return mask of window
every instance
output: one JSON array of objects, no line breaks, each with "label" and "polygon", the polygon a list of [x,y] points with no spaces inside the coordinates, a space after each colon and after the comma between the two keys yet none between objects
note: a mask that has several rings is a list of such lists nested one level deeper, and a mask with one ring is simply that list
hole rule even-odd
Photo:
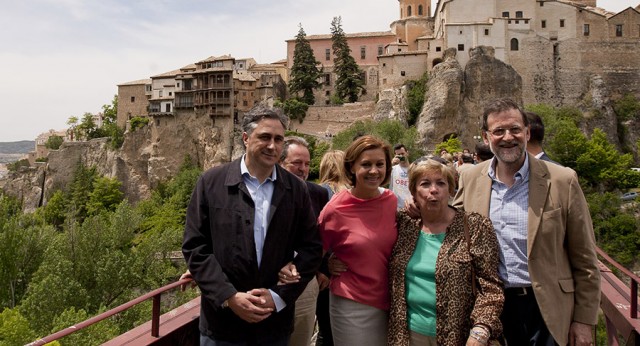
[{"label": "window", "polygon": [[330,92],[328,89],[325,93],[325,96],[330,96]]},{"label": "window", "polygon": [[160,127],[160,120],[158,117],[156,120],[156,126],[159,127]]},{"label": "window", "polygon": [[458,44],[458,51],[464,51],[464,44]]},{"label": "window", "polygon": [[331,52],[329,48],[328,48],[326,49],[325,50],[325,60],[329,61],[330,59]]},{"label": "window", "polygon": [[405,76],[406,72],[405,74],[405,71],[401,71],[400,75],[401,73],[401,76]]},{"label": "window", "polygon": [[331,75],[329,74],[324,74],[324,84],[327,85],[331,85],[331,77],[330,79]]},{"label": "window", "polygon": [[407,16],[409,16],[409,18],[412,14],[412,10],[411,6],[408,6],[407,11]]},{"label": "window", "polygon": [[502,12],[502,17],[505,18],[509,18],[509,12]]},{"label": "window", "polygon": [[489,29],[484,29],[484,34],[485,36],[489,36]]},{"label": "window", "polygon": [[134,103],[135,101],[135,96],[131,96],[131,102]]},{"label": "window", "polygon": [[166,104],[165,107],[165,112],[169,113],[170,111],[171,113],[171,104]]},{"label": "window", "polygon": [[159,90],[159,97],[163,97],[163,90]]},{"label": "window", "polygon": [[511,51],[518,51],[519,49],[519,43],[517,39],[516,38],[512,38],[510,42],[510,47]]},{"label": "window", "polygon": [[423,6],[421,5],[419,5],[418,10],[418,15],[421,15],[419,16],[423,15]]},{"label": "window", "polygon": [[523,12],[521,11],[517,11],[515,12],[516,18],[523,18]]},{"label": "window", "polygon": [[248,102],[245,100],[243,100],[243,106],[246,106],[244,107],[248,106]]},{"label": "window", "polygon": [[539,2],[541,8],[542,7],[544,6],[544,2],[542,1]]},{"label": "window", "polygon": [[560,19],[560,26],[561,28],[565,27],[565,21],[564,19]]},{"label": "window", "polygon": [[546,20],[542,20],[541,22],[541,26],[542,28],[546,28]]},{"label": "window", "polygon": [[436,52],[441,52],[441,47],[436,47],[435,51],[436,49]]},{"label": "window", "polygon": [[584,24],[583,27],[583,32],[584,36],[589,36],[590,32],[590,25],[588,24]]},{"label": "window", "polygon": [[173,93],[171,92],[169,92],[169,96],[172,96]]},{"label": "window", "polygon": [[384,46],[380,45],[378,47],[378,55],[382,55],[384,54],[383,47]]},{"label": "window", "polygon": [[361,45],[360,50],[361,59],[366,59],[366,46],[362,46]]},{"label": "window", "polygon": [[623,31],[623,25],[621,24],[617,24],[615,27],[616,32],[616,36],[618,37],[622,37]]}]

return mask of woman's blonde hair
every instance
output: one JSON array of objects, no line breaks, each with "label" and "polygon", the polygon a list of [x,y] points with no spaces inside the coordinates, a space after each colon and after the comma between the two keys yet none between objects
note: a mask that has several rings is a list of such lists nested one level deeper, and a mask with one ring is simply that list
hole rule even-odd
[{"label": "woman's blonde hair", "polygon": [[445,179],[447,181],[450,195],[453,195],[455,191],[455,178],[454,169],[447,165],[445,160],[439,157],[432,157],[428,158],[421,158],[412,163],[409,169],[409,190],[414,199],[418,182],[421,177],[428,172],[439,172]]},{"label": "woman's blonde hair", "polygon": [[349,184],[344,173],[344,168],[343,164],[344,160],[344,152],[340,150],[329,150],[323,156],[319,168],[319,184],[326,184],[335,193],[347,188]]}]

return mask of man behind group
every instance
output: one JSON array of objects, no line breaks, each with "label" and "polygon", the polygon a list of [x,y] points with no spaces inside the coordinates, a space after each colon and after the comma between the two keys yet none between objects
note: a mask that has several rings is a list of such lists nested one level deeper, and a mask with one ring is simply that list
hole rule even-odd
[{"label": "man behind group", "polygon": [[[322,248],[308,193],[304,182],[277,165],[282,151],[287,120],[272,110],[260,107],[248,112],[243,122],[243,142],[246,148],[245,156],[228,164],[210,169],[201,176],[195,188],[187,210],[185,231],[182,249],[189,269],[202,294],[200,319],[201,345],[286,345],[293,327],[294,303],[316,272],[320,264]],[[298,283],[277,286],[279,270],[292,260],[301,278]]]},{"label": "man behind group", "polygon": [[392,167],[389,189],[396,195],[398,201],[397,204],[397,209],[402,209],[405,205],[405,200],[411,200],[411,194],[408,185],[409,184],[408,171],[410,164],[408,152],[403,144],[398,144],[394,146],[394,151],[395,155],[393,160],[397,160],[398,163]]},{"label": "man behind group", "polygon": [[600,294],[600,279],[594,245],[594,235],[588,207],[574,170],[537,159],[525,152],[529,135],[528,120],[518,105],[509,99],[500,99],[488,104],[483,113],[482,137],[496,157],[462,173],[454,205],[489,216],[497,233],[501,251],[499,274],[505,285],[505,304],[501,318],[508,345],[590,345],[592,341],[592,326],[597,322]]},{"label": "man behind group", "polygon": [[530,131],[530,138],[527,144],[527,149],[528,153],[539,159],[554,163],[559,164],[551,159],[544,151],[542,145],[544,138],[545,132],[545,128],[542,120],[540,116],[532,112],[525,112],[525,114],[529,123]]},{"label": "man behind group", "polygon": [[[310,153],[308,148],[309,144],[305,139],[301,137],[292,136],[285,138],[284,145],[280,161],[280,165],[306,183],[311,200],[311,204],[316,220],[329,199],[328,193],[327,189],[308,181],[310,162]],[[305,289],[296,302],[294,329],[290,339],[290,346],[309,346],[314,330],[316,314],[316,304],[320,291],[326,289],[329,283],[329,278],[322,273],[318,273],[316,278],[312,278]],[[319,324],[322,324],[321,332],[329,333],[328,338],[331,338],[329,322],[324,320],[320,322],[322,318],[328,319],[328,298],[325,305],[318,303],[318,316]],[[326,311],[321,311],[324,307]]]}]

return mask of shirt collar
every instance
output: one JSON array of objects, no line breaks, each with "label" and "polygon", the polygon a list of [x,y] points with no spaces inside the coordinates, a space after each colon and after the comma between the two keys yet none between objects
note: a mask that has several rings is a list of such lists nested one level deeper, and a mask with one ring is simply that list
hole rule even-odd
[{"label": "shirt collar", "polygon": [[[247,176],[252,178],[257,179],[257,178],[251,175],[246,165],[245,158],[246,154],[243,154],[240,165],[241,173],[243,176]],[[270,177],[267,178],[267,180],[275,181],[277,178],[276,167],[273,167],[273,169]]]},{"label": "shirt collar", "polygon": [[[527,178],[529,174],[529,154],[525,149],[525,158],[524,163],[520,169],[516,172],[515,176],[516,180],[521,180],[519,179]],[[493,180],[497,180],[496,177],[495,167],[497,163],[497,159],[495,156],[490,160],[492,160],[488,168],[488,173],[489,177]]]}]

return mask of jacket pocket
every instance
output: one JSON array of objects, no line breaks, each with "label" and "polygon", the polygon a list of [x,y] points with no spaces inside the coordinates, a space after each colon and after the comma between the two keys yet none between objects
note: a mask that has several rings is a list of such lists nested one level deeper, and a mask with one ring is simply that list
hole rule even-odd
[{"label": "jacket pocket", "polygon": [[559,279],[558,281],[561,288],[564,293],[573,293],[575,290],[574,284],[574,280],[572,279]]}]

